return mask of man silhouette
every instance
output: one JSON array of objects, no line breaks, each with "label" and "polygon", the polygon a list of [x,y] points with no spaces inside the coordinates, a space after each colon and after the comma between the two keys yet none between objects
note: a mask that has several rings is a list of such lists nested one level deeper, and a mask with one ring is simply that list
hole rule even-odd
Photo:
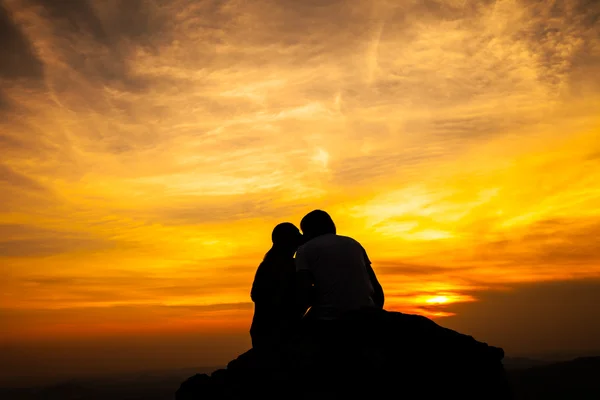
[{"label": "man silhouette", "polygon": [[[297,299],[312,306],[303,321],[300,348],[296,356],[299,361],[298,382],[316,388],[326,386],[335,387],[341,398],[382,397],[391,390],[397,390],[397,376],[406,377],[406,382],[421,388],[424,398],[436,398],[448,393],[459,393],[463,399],[509,399],[510,395],[502,364],[503,350],[477,341],[471,337],[440,326],[423,316],[383,311],[384,295],[365,250],[356,240],[337,234],[334,222],[326,212],[316,209],[302,219],[300,226],[306,241],[297,251],[295,260],[297,288]],[[426,384],[432,379],[443,384],[431,386]]]},{"label": "man silhouette", "polygon": [[363,246],[355,240],[349,237],[337,235],[336,227],[329,214],[321,210],[314,210],[305,216],[301,222],[301,227],[306,243],[297,250],[296,258],[297,297],[301,304],[310,304],[311,308],[308,313],[309,319],[322,320],[336,320],[350,312],[365,309],[382,309],[384,304],[384,295],[383,290],[372,268],[371,263]]}]

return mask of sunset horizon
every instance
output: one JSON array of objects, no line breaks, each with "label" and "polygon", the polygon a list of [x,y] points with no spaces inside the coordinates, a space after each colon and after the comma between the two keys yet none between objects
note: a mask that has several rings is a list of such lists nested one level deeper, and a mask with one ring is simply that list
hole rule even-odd
[{"label": "sunset horizon", "polygon": [[600,3],[578,0],[541,2],[518,0],[345,1],[90,1],[0,0],[0,155],[0,352],[7,358],[0,368],[5,379],[49,375],[223,365],[250,347],[249,330],[253,312],[250,290],[257,267],[270,247],[272,227],[285,221],[298,225],[305,214],[317,208],[330,212],[340,235],[351,236],[364,246],[386,294],[385,309],[424,315],[443,325],[504,349],[508,355],[600,350],[600,245]]}]

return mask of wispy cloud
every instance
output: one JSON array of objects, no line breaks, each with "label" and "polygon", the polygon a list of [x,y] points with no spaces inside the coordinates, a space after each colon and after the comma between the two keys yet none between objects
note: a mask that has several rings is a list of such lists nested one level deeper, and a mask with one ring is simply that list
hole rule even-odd
[{"label": "wispy cloud", "polygon": [[[2,304],[6,309],[141,306],[215,307],[246,302],[255,267],[269,246],[270,230],[279,221],[297,222],[311,208],[325,208],[333,214],[341,231],[359,238],[368,250],[394,308],[441,316],[456,312],[452,305],[479,299],[487,289],[517,283],[599,275],[596,245],[600,198],[599,136],[600,86],[596,77],[600,62],[600,4],[594,1],[541,2],[537,1],[273,1],[70,1],[6,0],[0,8],[0,36],[5,55],[0,58],[0,234],[0,254],[4,276]],[[445,297],[447,303],[427,303],[427,299]],[[235,316],[239,322],[249,314],[246,308]]]}]

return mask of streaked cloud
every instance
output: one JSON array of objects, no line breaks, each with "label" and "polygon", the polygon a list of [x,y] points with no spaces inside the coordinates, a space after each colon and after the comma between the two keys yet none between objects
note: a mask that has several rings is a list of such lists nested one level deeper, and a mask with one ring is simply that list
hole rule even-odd
[{"label": "streaked cloud", "polygon": [[[198,327],[204,317],[222,330],[230,323],[239,327],[249,321],[248,292],[256,266],[270,244],[270,229],[280,221],[296,222],[313,207],[330,210],[341,231],[363,242],[386,289],[389,308],[438,316],[460,315],[461,305],[483,304],[489,292],[518,284],[597,277],[600,272],[596,240],[600,222],[600,131],[600,86],[596,77],[600,63],[600,4],[594,1],[320,1],[74,1],[5,0],[0,7],[0,37],[7,56],[0,58],[0,235],[1,307],[26,325],[52,312],[77,322],[92,307],[100,318],[134,314],[143,308],[138,326],[156,310],[171,306],[180,327],[191,308]],[[102,328],[112,332],[125,322],[118,318]],[[158,311],[156,327],[171,319]]]}]

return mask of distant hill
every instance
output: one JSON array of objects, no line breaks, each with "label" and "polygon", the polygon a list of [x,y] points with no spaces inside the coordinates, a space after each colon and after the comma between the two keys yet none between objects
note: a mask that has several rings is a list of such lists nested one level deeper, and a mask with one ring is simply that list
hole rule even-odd
[{"label": "distant hill", "polygon": [[[162,400],[173,400],[175,392],[183,379],[194,373],[205,373],[217,368],[201,368],[195,369],[187,368],[179,370],[145,372],[75,380],[56,385],[34,388],[0,389],[0,399],[5,400]],[[515,400],[565,400],[600,400],[600,357],[586,357],[565,362],[553,363],[525,358],[507,358],[507,370],[515,395]],[[527,366],[532,363],[539,365]]]},{"label": "distant hill", "polygon": [[525,357],[504,357],[503,364],[507,370],[518,369],[523,369],[545,365],[551,364],[554,362],[550,361]]},{"label": "distant hill", "polygon": [[516,400],[526,400],[542,399],[546,400],[561,399],[577,400],[600,399],[600,357],[586,357],[568,361],[538,366],[530,368],[508,370],[510,381],[514,391]]},{"label": "distant hill", "polygon": [[144,371],[118,374],[102,375],[91,377],[74,379],[56,384],[39,386],[35,385],[22,385],[12,388],[0,388],[0,399],[5,400],[113,400],[173,400],[173,394],[183,379],[194,373],[208,373],[220,367],[200,367],[198,368],[186,368],[171,370]]}]

